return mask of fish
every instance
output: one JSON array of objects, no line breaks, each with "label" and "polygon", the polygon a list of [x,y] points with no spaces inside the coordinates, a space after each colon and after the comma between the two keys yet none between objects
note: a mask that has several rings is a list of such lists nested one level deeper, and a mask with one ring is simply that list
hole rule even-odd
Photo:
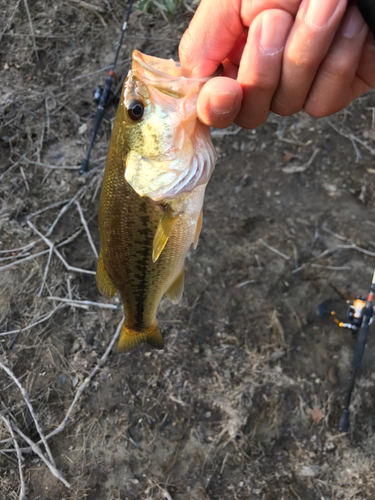
[{"label": "fish", "polygon": [[191,245],[196,248],[202,227],[203,213],[202,208],[206,187],[215,165],[216,156],[209,129],[197,118],[197,101],[200,89],[209,78],[188,78],[183,76],[180,64],[171,59],[167,60],[143,54],[135,49],[132,54],[132,65],[122,88],[119,105],[113,126],[104,175],[99,207],[99,230],[101,246],[96,275],[98,289],[107,299],[120,292],[125,315],[117,346],[117,352],[129,352],[144,342],[157,349],[163,348],[164,341],[156,316],[158,306],[164,294],[175,304],[180,301],[184,288],[184,262]]}]

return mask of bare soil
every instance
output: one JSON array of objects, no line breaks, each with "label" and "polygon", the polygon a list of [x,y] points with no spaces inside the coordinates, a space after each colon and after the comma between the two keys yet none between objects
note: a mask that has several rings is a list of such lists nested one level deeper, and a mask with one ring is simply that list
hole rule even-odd
[{"label": "bare soil", "polygon": [[[302,113],[286,119],[271,115],[265,125],[253,131],[240,130],[212,131],[219,159],[206,195],[203,230],[198,248],[187,256],[185,295],[178,307],[163,299],[158,316],[165,336],[165,350],[158,352],[144,346],[125,356],[112,353],[80,397],[64,430],[48,440],[57,468],[71,486],[68,490],[16,433],[16,438],[22,449],[22,468],[29,500],[133,500],[137,499],[375,500],[375,405],[374,336],[370,336],[352,400],[350,432],[339,434],[338,423],[349,380],[355,338],[328,318],[318,319],[315,308],[324,300],[345,320],[346,304],[337,292],[346,297],[367,294],[375,264],[375,137],[374,122],[375,94],[371,92],[329,119],[315,120]],[[0,361],[11,369],[26,390],[45,434],[52,432],[63,420],[81,383],[92,371],[110,343],[123,312],[93,306],[71,305],[51,297],[107,303],[97,290],[94,275],[67,268],[34,231],[41,231],[55,245],[69,239],[59,250],[70,266],[94,272],[97,259],[79,213],[80,206],[95,246],[99,248],[97,219],[101,180],[115,106],[108,109],[93,151],[90,173],[80,178],[77,169],[85,155],[96,110],[91,98],[95,85],[102,84],[113,58],[124,15],[124,4],[118,0],[60,1],[43,0],[2,2],[0,26],[0,128],[0,266],[14,265],[0,271]],[[178,42],[191,17],[191,2],[185,1],[170,24],[157,10],[152,14],[133,11],[121,53],[116,92],[128,70],[132,49],[163,57],[177,58]],[[0,371],[0,413],[36,443],[40,438],[19,389],[4,371]],[[8,429],[0,419],[0,499],[18,499],[20,483],[17,456]],[[40,257],[21,259],[45,251]],[[119,305],[118,297],[109,303]]]}]

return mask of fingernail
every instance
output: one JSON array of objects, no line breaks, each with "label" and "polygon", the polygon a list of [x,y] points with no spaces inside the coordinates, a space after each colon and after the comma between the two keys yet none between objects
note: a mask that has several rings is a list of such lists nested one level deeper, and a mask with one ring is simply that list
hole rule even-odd
[{"label": "fingernail", "polygon": [[229,114],[232,110],[236,101],[237,97],[237,93],[227,92],[218,92],[210,95],[209,100],[209,108],[212,113],[221,115],[225,114]]},{"label": "fingernail", "polygon": [[267,55],[273,55],[279,52],[284,48],[286,41],[292,22],[291,18],[288,14],[280,13],[274,13],[270,11],[264,14],[262,20],[260,40],[260,46]]},{"label": "fingernail", "polygon": [[347,38],[355,38],[362,30],[364,26],[365,22],[362,16],[357,8],[353,6],[353,7],[349,8],[344,17],[340,27],[340,31],[343,36]]},{"label": "fingernail", "polygon": [[306,20],[312,25],[318,27],[323,27],[330,19],[336,10],[337,6],[337,2],[330,0],[310,0],[307,11],[306,16]]}]

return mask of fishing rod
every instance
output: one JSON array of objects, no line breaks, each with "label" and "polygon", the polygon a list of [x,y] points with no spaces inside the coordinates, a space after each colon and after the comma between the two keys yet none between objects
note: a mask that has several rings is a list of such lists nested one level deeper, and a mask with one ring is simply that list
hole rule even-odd
[{"label": "fishing rod", "polygon": [[335,322],[339,327],[349,329],[357,333],[357,339],[353,359],[353,366],[351,378],[345,402],[345,405],[340,417],[338,427],[341,432],[347,432],[350,424],[349,418],[350,416],[349,407],[357,373],[363,358],[369,327],[372,324],[375,317],[375,305],[374,301],[375,295],[375,269],[369,292],[366,299],[362,298],[355,299],[349,306],[347,313],[348,322],[342,322],[337,319],[334,311],[328,311],[323,303],[318,307],[317,314],[320,318],[327,314],[331,316]]},{"label": "fishing rod", "polygon": [[94,121],[91,137],[86,156],[82,163],[79,173],[82,175],[88,171],[90,154],[100,125],[103,117],[106,106],[113,100],[113,92],[112,94],[111,89],[115,76],[116,78],[115,70],[127,25],[130,16],[132,5],[134,0],[130,0],[123,25],[114,60],[109,71],[104,88],[101,86],[96,87],[94,96],[94,100],[98,105]]},{"label": "fishing rod", "polygon": [[349,407],[352,393],[354,386],[356,375],[362,360],[366,343],[369,326],[372,322],[375,314],[374,304],[373,306],[375,291],[375,270],[374,272],[371,287],[361,314],[362,319],[360,328],[357,336],[357,340],[353,360],[353,369],[350,383],[344,408],[339,421],[339,430],[342,432],[347,432],[349,425]]}]

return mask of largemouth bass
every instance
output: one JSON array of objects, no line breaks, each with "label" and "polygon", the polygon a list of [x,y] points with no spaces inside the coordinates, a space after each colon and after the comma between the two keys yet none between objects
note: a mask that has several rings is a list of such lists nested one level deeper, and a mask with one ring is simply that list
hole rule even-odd
[{"label": "largemouth bass", "polygon": [[132,57],[132,67],[124,83],[114,124],[107,158],[99,209],[99,225],[101,248],[96,277],[99,291],[110,299],[119,290],[123,302],[125,317],[117,348],[117,352],[128,352],[144,341],[155,348],[163,348],[164,342],[156,317],[157,308],[163,295],[167,295],[174,303],[178,303],[183,293],[184,281],[184,260],[191,245],[197,246],[202,224],[202,207],[206,185],[213,170],[216,158],[208,127],[198,121],[196,106],[199,91],[208,78],[197,79],[182,77],[179,63],[145,55],[135,50]]}]

